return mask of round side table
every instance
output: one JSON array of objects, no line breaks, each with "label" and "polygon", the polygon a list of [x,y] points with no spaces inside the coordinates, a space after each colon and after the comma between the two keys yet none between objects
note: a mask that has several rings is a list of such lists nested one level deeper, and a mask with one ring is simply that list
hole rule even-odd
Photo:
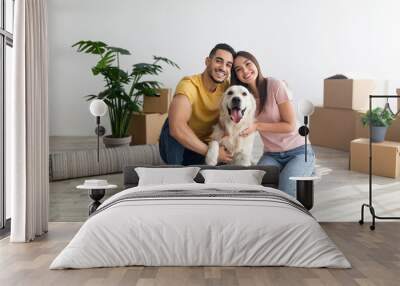
[{"label": "round side table", "polygon": [[296,181],[296,199],[303,204],[303,205],[307,210],[311,210],[313,208],[314,200],[314,180],[320,179],[320,177],[314,176],[311,176],[307,177],[291,177],[288,179]]},{"label": "round side table", "polygon": [[88,206],[89,210],[89,216],[94,212],[97,210],[97,209],[101,204],[100,200],[104,197],[106,188],[107,189],[112,189],[117,188],[117,185],[112,185],[108,184],[103,186],[97,185],[99,186],[87,184],[85,184],[77,186],[77,189],[84,189],[88,190],[88,193],[89,197],[94,201]]}]

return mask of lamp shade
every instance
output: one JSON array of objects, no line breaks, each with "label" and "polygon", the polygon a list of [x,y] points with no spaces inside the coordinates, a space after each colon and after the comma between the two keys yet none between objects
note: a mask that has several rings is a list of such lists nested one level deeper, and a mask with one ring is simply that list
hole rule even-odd
[{"label": "lamp shade", "polygon": [[298,106],[298,109],[299,113],[303,116],[309,116],[313,114],[314,110],[314,106],[311,101],[305,100],[301,100]]},{"label": "lamp shade", "polygon": [[94,99],[90,104],[90,111],[93,116],[104,116],[107,111],[107,107],[106,103],[102,100],[98,99]]}]

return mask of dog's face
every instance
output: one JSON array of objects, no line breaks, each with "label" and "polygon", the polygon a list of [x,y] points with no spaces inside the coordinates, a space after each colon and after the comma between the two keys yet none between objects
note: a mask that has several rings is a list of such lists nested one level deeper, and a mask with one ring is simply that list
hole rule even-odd
[{"label": "dog's face", "polygon": [[252,94],[243,86],[236,85],[232,86],[225,91],[221,104],[221,114],[224,118],[224,120],[230,119],[233,124],[238,124],[243,121],[254,120],[255,113],[256,107],[256,102]]}]

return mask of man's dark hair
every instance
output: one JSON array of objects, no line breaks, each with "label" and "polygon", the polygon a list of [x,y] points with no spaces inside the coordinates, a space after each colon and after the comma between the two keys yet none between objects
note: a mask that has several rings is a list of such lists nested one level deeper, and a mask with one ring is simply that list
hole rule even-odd
[{"label": "man's dark hair", "polygon": [[234,49],[229,45],[225,43],[218,43],[210,52],[209,57],[212,58],[215,54],[217,50],[224,50],[232,54],[233,57],[235,57],[236,53]]}]

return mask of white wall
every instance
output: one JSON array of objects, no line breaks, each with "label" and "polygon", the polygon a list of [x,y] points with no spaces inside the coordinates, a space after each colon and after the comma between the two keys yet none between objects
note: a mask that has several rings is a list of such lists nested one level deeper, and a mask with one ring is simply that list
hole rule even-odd
[{"label": "white wall", "polygon": [[[123,60],[126,67],[138,61],[150,61],[153,54],[171,58],[181,66],[182,70],[168,69],[159,79],[168,87],[175,87],[180,78],[186,75],[203,72],[204,59],[212,47],[219,42],[230,43],[235,49],[252,51],[260,61],[264,74],[286,80],[293,90],[296,99],[306,98],[318,105],[322,104],[323,78],[338,73],[350,72],[364,78],[387,79],[398,79],[400,70],[400,0],[332,0],[328,1],[308,0],[266,0],[262,1],[250,0],[201,1],[173,0],[48,0],[49,25],[50,75],[49,79],[50,135],[93,135],[95,122],[88,112],[88,105],[83,96],[90,93],[97,93],[103,86],[101,79],[95,79],[89,71],[96,61],[94,56],[79,54],[70,45],[82,39],[102,40],[109,44],[129,49],[134,53]],[[399,80],[389,83],[389,92],[393,92],[396,84],[400,87]]]}]

